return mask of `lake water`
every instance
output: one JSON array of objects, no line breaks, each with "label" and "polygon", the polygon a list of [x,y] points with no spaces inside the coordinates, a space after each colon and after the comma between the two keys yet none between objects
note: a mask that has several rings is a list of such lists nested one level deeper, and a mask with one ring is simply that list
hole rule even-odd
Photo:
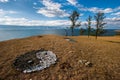
[{"label": "lake water", "polygon": [[[61,35],[65,35],[66,33],[64,29],[54,29],[53,27],[51,28],[35,27],[28,27],[14,26],[0,26],[0,41],[10,40],[11,39],[22,38],[31,36],[42,35],[50,34]],[[115,35],[115,34],[114,30],[108,30],[107,33],[103,34],[107,36],[111,36]],[[74,35],[77,36],[79,35],[79,29],[75,29],[74,31]],[[70,29],[67,30],[69,36],[70,34],[71,36],[71,32]],[[87,35],[87,33],[84,33],[84,35]]]}]

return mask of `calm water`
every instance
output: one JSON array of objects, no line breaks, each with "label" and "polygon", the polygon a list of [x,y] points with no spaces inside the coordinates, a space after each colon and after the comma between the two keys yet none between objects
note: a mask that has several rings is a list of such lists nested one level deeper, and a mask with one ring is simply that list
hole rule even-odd
[{"label": "calm water", "polygon": [[9,39],[22,38],[32,36],[39,35],[50,34],[63,35],[65,35],[63,34],[65,33],[60,30],[47,30],[35,29],[31,29],[27,30],[28,29],[24,30],[0,30],[0,41],[9,40]]},{"label": "calm water", "polygon": [[[22,38],[26,37],[39,35],[50,34],[61,35],[65,35],[66,34],[64,29],[60,29],[46,28],[48,29],[41,27],[27,27],[13,26],[0,26],[0,41],[8,40],[18,38]],[[115,34],[114,30],[108,30],[106,34],[103,35],[115,35]],[[77,36],[79,35],[79,31],[80,30],[76,29],[74,34]],[[70,30],[66,30],[68,31],[68,35],[71,35],[71,31]],[[85,35],[88,33],[83,34]]]}]

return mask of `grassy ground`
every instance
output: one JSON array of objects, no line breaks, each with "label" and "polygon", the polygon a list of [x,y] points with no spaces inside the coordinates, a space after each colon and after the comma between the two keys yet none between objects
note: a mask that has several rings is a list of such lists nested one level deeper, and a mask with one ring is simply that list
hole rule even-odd
[{"label": "grassy ground", "polygon": [[[88,38],[87,36],[69,37],[70,38],[76,41],[74,42],[70,42],[64,39],[66,37],[64,36],[46,35],[44,36],[38,36],[21,39],[17,39],[6,41],[0,42],[0,78],[4,80],[31,80],[29,79],[36,80],[120,80],[120,36],[110,37],[98,37],[98,40],[97,40],[93,37]],[[39,48],[44,48],[44,49],[53,51],[57,56],[58,58],[57,64],[51,66],[51,67],[41,71],[28,74],[25,74],[15,70],[12,66],[13,61],[16,57],[29,51],[36,50],[41,49]],[[79,63],[79,60],[86,60],[90,61],[93,65],[92,67],[87,67]]]}]

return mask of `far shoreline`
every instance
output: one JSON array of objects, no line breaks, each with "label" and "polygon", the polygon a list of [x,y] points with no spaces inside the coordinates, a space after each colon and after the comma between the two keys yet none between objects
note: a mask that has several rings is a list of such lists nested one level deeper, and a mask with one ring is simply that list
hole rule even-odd
[{"label": "far shoreline", "polygon": [[[88,38],[88,36],[86,35],[72,36],[59,35],[55,34],[45,34],[43,35],[36,35],[23,37],[19,38],[15,38],[4,40],[0,40],[0,43],[5,42],[17,40],[27,39],[32,38],[38,37],[51,36],[55,36],[68,38],[66,37],[70,38],[75,37],[81,37]],[[118,37],[119,39],[120,35],[115,35],[113,36],[98,36],[98,39],[103,38],[105,38]],[[91,36],[89,37],[94,39],[95,37],[96,36]]]}]

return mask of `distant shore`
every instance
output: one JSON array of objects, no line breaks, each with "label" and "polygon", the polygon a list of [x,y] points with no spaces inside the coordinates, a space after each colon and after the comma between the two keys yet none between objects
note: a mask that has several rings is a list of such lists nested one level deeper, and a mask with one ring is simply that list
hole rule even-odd
[{"label": "distant shore", "polygon": [[[65,31],[65,29],[56,29],[54,26],[54,28],[50,28],[46,29],[45,28],[43,29],[40,27],[29,27],[21,26],[23,27],[19,26],[0,26],[0,41],[9,40],[11,39],[24,38],[32,36],[43,35],[51,34],[52,35],[60,35],[65,36],[66,34],[66,32],[67,31],[67,35],[70,36],[71,36],[71,29],[66,29],[67,30]],[[100,36],[115,36],[116,34],[115,30],[119,30],[117,29],[106,29],[105,28],[106,32]],[[74,35],[76,36],[80,36],[81,34],[80,35],[80,30],[79,29],[75,29],[74,31]],[[86,29],[85,28],[85,32],[81,35],[84,36],[82,35],[87,35],[88,33]],[[93,33],[90,35],[95,35]]]}]

